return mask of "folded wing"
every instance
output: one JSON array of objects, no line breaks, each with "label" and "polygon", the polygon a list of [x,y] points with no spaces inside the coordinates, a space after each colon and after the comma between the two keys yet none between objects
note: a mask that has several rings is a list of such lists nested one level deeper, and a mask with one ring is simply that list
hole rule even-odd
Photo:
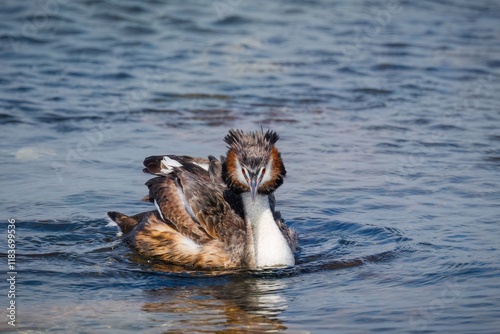
[{"label": "folded wing", "polygon": [[156,205],[162,219],[182,234],[198,243],[203,243],[213,239],[217,239],[228,245],[232,243],[231,238],[244,238],[246,233],[242,212],[234,209],[238,207],[238,197],[228,192],[225,185],[220,177],[220,162],[213,157],[206,159],[207,170],[201,165],[204,160],[181,156],[156,156],[147,158],[144,163],[148,172],[156,173],[159,168],[165,170],[165,160],[169,163],[168,173],[161,172],[161,176],[155,177],[146,183],[149,189],[148,199]]}]

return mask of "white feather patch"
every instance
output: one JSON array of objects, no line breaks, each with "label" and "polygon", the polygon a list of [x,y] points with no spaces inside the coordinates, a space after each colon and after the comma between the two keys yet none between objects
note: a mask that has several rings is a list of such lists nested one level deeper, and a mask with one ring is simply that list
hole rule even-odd
[{"label": "white feather patch", "polygon": [[174,167],[182,167],[183,165],[179,162],[175,160],[168,157],[169,156],[164,156],[161,162],[161,172],[165,174],[168,174],[172,172]]},{"label": "white feather patch", "polygon": [[202,168],[208,171],[209,169],[209,164],[195,163],[193,164],[197,165]]},{"label": "white feather patch", "polygon": [[154,203],[157,209],[157,210],[159,213],[162,219],[165,220],[163,215],[158,204],[156,200],[154,200]]},{"label": "white feather patch", "polygon": [[248,183],[245,178],[245,177],[242,172],[242,167],[238,160],[237,159],[235,164],[236,168],[236,174],[239,182],[243,184],[247,185]]},{"label": "white feather patch", "polygon": [[185,250],[190,252],[193,253],[197,253],[201,250],[201,246],[195,242],[191,239],[183,236],[180,242],[186,249]]}]

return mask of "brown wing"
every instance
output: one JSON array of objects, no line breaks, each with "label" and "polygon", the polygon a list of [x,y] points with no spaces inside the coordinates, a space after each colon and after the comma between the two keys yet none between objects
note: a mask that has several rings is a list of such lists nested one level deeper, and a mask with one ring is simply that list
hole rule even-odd
[{"label": "brown wing", "polygon": [[208,171],[194,164],[184,163],[182,167],[175,168],[172,172],[165,176],[151,179],[146,183],[150,191],[149,196],[157,205],[164,220],[171,223],[178,231],[198,242],[202,243],[212,239],[219,239],[228,244],[237,239],[244,242],[246,232],[244,221],[241,215],[233,209],[225,194],[225,185],[211,177]]},{"label": "brown wing", "polygon": [[162,219],[176,230],[198,243],[204,243],[214,238],[207,233],[196,219],[194,215],[190,213],[186,207],[186,203],[178,187],[178,181],[175,175],[170,175],[163,177],[157,177],[149,180],[146,184],[149,189],[149,197],[156,205]]},{"label": "brown wing", "polygon": [[[181,174],[180,178],[184,193],[188,199],[191,208],[201,225],[215,235],[217,239],[222,241],[225,245],[226,249],[231,256],[232,262],[248,266],[252,258],[247,258],[246,245],[248,241],[246,227],[244,219],[243,208],[241,201],[241,197],[236,195],[228,189],[219,176],[220,182],[207,182],[203,187],[197,187],[196,182],[192,182],[187,179],[183,179]],[[193,174],[186,174],[193,178]]]},{"label": "brown wing", "polygon": [[183,167],[188,164],[197,165],[205,169],[208,169],[209,159],[196,157],[192,157],[183,155],[160,155],[156,156],[152,156],[145,158],[143,163],[145,167],[142,172],[156,175],[160,175],[164,176],[172,172],[174,168]]}]

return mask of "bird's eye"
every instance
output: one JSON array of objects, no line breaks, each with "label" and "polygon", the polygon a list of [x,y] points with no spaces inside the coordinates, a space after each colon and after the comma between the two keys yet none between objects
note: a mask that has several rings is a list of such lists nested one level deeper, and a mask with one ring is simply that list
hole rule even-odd
[{"label": "bird's eye", "polygon": [[266,168],[264,168],[266,167],[262,168],[261,173],[261,175],[264,175],[266,172]]},{"label": "bird's eye", "polygon": [[245,168],[242,168],[241,171],[244,176],[246,176],[246,172]]}]

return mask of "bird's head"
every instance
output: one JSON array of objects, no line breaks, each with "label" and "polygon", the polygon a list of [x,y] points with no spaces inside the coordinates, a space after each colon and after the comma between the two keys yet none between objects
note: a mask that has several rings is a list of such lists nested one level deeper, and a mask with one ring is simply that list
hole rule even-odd
[{"label": "bird's head", "polygon": [[286,172],[281,156],[274,144],[280,138],[276,132],[269,130],[265,132],[263,130],[246,133],[241,130],[236,130],[230,129],[224,140],[228,145],[228,150],[226,160],[223,166],[223,178],[230,189],[238,193],[250,192],[254,201],[257,194],[269,194],[276,190],[283,182]]}]

